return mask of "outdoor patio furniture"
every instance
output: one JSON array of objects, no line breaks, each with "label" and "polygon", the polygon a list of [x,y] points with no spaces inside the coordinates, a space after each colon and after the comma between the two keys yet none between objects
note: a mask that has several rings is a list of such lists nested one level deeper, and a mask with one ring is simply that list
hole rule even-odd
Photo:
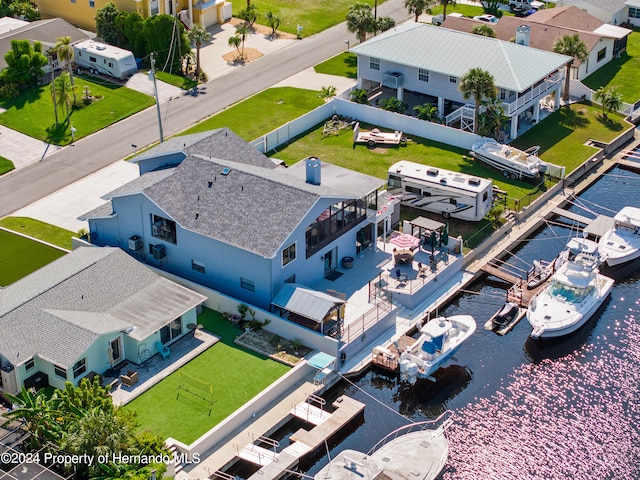
[{"label": "outdoor patio furniture", "polygon": [[159,341],[157,341],[156,344],[157,349],[159,354],[165,359],[170,355],[170,348],[164,345]]},{"label": "outdoor patio furniture", "polygon": [[128,371],[127,375],[121,375],[120,379],[124,385],[131,387],[137,383],[139,378],[138,372],[136,371]]},{"label": "outdoor patio furniture", "polygon": [[394,249],[394,259],[395,263],[399,263],[412,264],[414,257],[414,253],[411,249],[407,248],[405,249]]}]

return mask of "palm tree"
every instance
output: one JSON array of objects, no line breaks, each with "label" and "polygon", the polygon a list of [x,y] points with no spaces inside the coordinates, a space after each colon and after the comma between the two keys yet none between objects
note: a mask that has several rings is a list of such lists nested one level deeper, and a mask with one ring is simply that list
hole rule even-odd
[{"label": "palm tree", "polygon": [[[70,36],[64,36],[56,39],[56,44],[54,47],[54,49],[57,54],[59,59],[63,59],[65,62],[69,73],[70,81],[72,88],[74,85],[74,79],[73,75],[72,64],[74,57],[74,50],[72,45]],[[73,101],[76,102],[75,92]]]},{"label": "palm tree", "polygon": [[67,123],[69,121],[70,111],[70,105],[74,105],[72,102],[75,97],[77,89],[77,86],[71,86],[68,73],[64,71],[54,82],[52,90],[57,102],[57,106],[61,107],[65,107]]},{"label": "palm tree", "polygon": [[49,400],[43,389],[35,393],[23,386],[20,395],[15,396],[5,393],[7,397],[12,404],[17,405],[14,409],[4,414],[6,417],[16,419],[24,419],[25,423],[25,428],[31,435],[30,439],[31,445],[34,449],[38,449],[50,441],[56,442],[60,438],[63,428],[63,424],[57,420],[59,415],[58,408],[58,397],[55,395]]},{"label": "palm tree", "polygon": [[464,98],[467,99],[473,95],[475,103],[474,120],[474,133],[477,132],[479,112],[482,100],[496,95],[496,89],[493,76],[488,72],[480,68],[472,68],[462,77],[459,85],[459,89],[462,93]]},{"label": "palm tree", "polygon": [[276,16],[272,11],[269,11],[265,13],[264,17],[268,26],[272,29],[271,36],[272,38],[276,36],[277,30],[282,21],[280,17]]},{"label": "palm tree", "polygon": [[241,37],[242,49],[241,57],[244,59],[244,46],[246,38],[250,33],[249,26],[245,23],[240,25],[236,26],[236,34]]},{"label": "palm tree", "polygon": [[607,87],[601,87],[594,93],[594,99],[602,104],[603,117],[607,119],[608,112],[615,111],[619,110],[622,105],[622,95],[613,87]]},{"label": "palm tree", "polygon": [[588,51],[585,42],[581,40],[577,33],[573,35],[565,35],[556,41],[553,48],[554,52],[566,55],[573,57],[571,61],[567,63],[565,75],[565,85],[563,97],[565,99],[569,99],[570,74],[571,68],[574,61],[578,60],[582,62],[588,57]]},{"label": "palm tree", "polygon": [[357,88],[353,90],[352,90],[350,94],[351,100],[355,103],[368,105],[368,91],[365,89]]},{"label": "palm tree", "polygon": [[331,86],[322,86],[321,89],[321,93],[317,95],[325,101],[325,102],[336,96],[337,92],[337,90],[335,86],[329,85]]},{"label": "palm tree", "polygon": [[457,1],[453,0],[437,0],[440,5],[443,6],[443,21],[446,20],[447,11],[447,7],[450,5],[455,6]]},{"label": "palm tree", "polygon": [[188,38],[192,45],[194,45],[196,49],[196,81],[200,81],[200,50],[202,45],[207,42],[211,40],[212,36],[202,25],[196,24],[188,33]]},{"label": "palm tree", "polygon": [[425,12],[429,8],[430,4],[430,0],[405,0],[405,6],[408,10],[410,14],[415,14],[415,22],[418,22],[420,15]]},{"label": "palm tree", "polygon": [[366,38],[367,33],[372,33],[375,29],[375,20],[370,7],[368,4],[359,2],[350,7],[346,17],[348,30],[353,33],[356,33],[358,40],[362,43]]},{"label": "palm tree", "polygon": [[482,102],[483,112],[480,113],[479,117],[478,134],[498,140],[500,129],[509,119],[506,115],[502,102],[496,94],[494,96],[487,98]]},{"label": "palm tree", "polygon": [[240,53],[240,46],[242,42],[242,39],[238,36],[237,35],[230,37],[228,40],[228,45],[235,48],[238,52],[239,55]]}]

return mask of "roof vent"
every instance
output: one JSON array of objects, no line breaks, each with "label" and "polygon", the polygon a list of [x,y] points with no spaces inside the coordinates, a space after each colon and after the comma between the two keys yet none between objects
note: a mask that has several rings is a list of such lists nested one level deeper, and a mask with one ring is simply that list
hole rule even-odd
[{"label": "roof vent", "polygon": [[442,184],[446,184],[447,182],[447,180],[445,178],[441,178],[443,179],[440,179],[440,183]]},{"label": "roof vent", "polygon": [[439,172],[439,170],[435,168],[428,168],[426,172],[428,176],[437,176]]},{"label": "roof vent", "polygon": [[208,183],[208,188],[212,188],[212,186],[213,182],[211,181],[206,182]]},{"label": "roof vent", "polygon": [[103,44],[98,44],[96,47],[97,50],[105,50],[106,48],[107,47]]},{"label": "roof vent", "polygon": [[222,175],[226,176],[230,173],[231,169],[226,167],[221,171]]},{"label": "roof vent", "polygon": [[476,177],[473,177],[469,179],[468,182],[470,185],[480,185],[481,181],[480,179]]}]

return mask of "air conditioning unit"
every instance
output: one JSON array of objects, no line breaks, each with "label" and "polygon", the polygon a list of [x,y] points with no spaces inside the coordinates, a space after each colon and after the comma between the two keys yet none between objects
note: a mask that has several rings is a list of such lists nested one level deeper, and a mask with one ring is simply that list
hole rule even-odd
[{"label": "air conditioning unit", "polygon": [[129,249],[133,251],[138,251],[143,248],[143,244],[142,239],[138,236],[133,236],[129,238],[128,243]]},{"label": "air conditioning unit", "polygon": [[164,245],[154,245],[152,248],[152,254],[154,259],[159,260],[165,258],[166,254]]}]

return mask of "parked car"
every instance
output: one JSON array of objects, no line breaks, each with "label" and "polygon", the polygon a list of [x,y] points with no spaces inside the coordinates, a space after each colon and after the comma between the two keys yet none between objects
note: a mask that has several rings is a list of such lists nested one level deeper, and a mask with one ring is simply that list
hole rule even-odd
[{"label": "parked car", "polygon": [[475,20],[484,22],[489,23],[497,23],[499,19],[495,16],[490,14],[482,14],[484,15],[474,16],[473,19]]}]

